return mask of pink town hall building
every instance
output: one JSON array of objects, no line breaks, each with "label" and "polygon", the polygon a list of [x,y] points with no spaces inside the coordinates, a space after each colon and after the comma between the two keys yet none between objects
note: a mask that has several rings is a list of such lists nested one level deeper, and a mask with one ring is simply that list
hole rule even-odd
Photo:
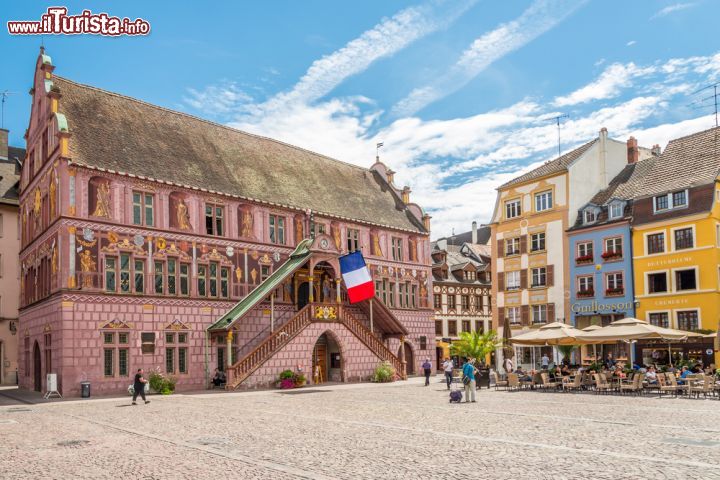
[{"label": "pink town hall building", "polygon": [[[21,173],[21,307],[18,321],[20,387],[44,392],[46,373],[56,373],[61,394],[79,396],[81,381],[90,381],[93,394],[125,392],[136,368],[156,369],[175,376],[178,390],[206,389],[216,368],[226,373],[228,388],[272,385],[282,370],[302,371],[309,381],[367,381],[380,361],[391,362],[400,377],[416,372],[425,358],[433,358],[434,324],[428,298],[432,290],[429,240],[430,216],[410,200],[410,188],[396,188],[391,170],[378,160],[368,170],[270,139],[250,134],[56,76],[51,58],[41,49],[33,77],[31,116],[26,134],[27,155]],[[350,306],[340,274],[338,256],[362,250],[376,287],[376,299]]]}]

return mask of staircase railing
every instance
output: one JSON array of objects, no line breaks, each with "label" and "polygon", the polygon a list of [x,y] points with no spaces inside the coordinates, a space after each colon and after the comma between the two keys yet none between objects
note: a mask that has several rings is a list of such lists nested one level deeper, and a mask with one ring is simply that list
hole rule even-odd
[{"label": "staircase railing", "polygon": [[342,323],[379,358],[384,361],[388,361],[395,369],[399,376],[403,379],[407,379],[406,369],[406,365],[386,347],[384,343],[379,339],[347,310],[343,310],[342,314],[340,317]]},{"label": "staircase railing", "polygon": [[226,374],[227,378],[226,389],[234,389],[263,364],[273,356],[279,349],[283,347],[307,326],[312,320],[310,315],[311,305],[307,305],[281,327],[276,330],[265,340],[258,345],[253,351],[246,355],[233,365],[227,368]]}]

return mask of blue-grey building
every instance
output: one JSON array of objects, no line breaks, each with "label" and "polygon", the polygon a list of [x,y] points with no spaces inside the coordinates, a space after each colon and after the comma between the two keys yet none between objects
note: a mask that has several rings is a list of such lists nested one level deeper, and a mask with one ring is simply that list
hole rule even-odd
[{"label": "blue-grey building", "polygon": [[[604,326],[615,320],[634,315],[634,301],[630,221],[632,214],[632,200],[625,185],[631,177],[637,165],[634,161],[626,166],[610,183],[607,188],[599,192],[585,205],[579,211],[576,223],[567,230],[569,258],[571,324],[580,329],[584,329],[593,325]],[[612,351],[616,359],[630,359],[630,352],[626,344],[603,346],[605,352]],[[584,364],[590,363],[595,349],[591,346],[582,348],[581,356]]]}]

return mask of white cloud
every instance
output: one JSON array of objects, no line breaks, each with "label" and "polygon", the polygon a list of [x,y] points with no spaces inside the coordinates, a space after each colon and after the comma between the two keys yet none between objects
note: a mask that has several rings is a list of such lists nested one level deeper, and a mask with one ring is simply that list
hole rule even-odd
[{"label": "white cloud", "polygon": [[608,66],[596,80],[566,96],[559,97],[555,99],[554,104],[559,107],[574,105],[591,101],[610,98],[617,96],[623,88],[631,86],[633,79],[651,74],[656,71],[655,67],[638,67],[633,62],[626,64],[615,63]]},{"label": "white cloud", "polygon": [[650,17],[650,20],[666,16],[672,13],[690,8],[696,5],[696,3],[692,3],[688,2],[689,3],[678,3],[667,6],[663,8]]},{"label": "white cloud", "polygon": [[412,115],[428,105],[458,90],[497,60],[522,47],[558,24],[582,5],[586,1],[554,0],[535,0],[532,5],[517,18],[500,26],[478,38],[462,53],[460,57],[447,73],[441,75],[431,84],[415,88],[410,94],[396,104],[392,111],[396,117]]},{"label": "white cloud", "polygon": [[390,56],[406,47],[415,41],[429,34],[445,28],[470,8],[477,0],[452,1],[448,0],[432,0],[421,5],[407,8],[382,21],[353,40],[340,49],[314,62],[292,90],[279,95],[275,100],[284,102],[291,101],[302,101],[308,103],[319,99],[331,92],[337,85],[347,78],[365,70],[376,60]]},{"label": "white cloud", "polygon": [[632,46],[636,44],[637,42],[635,40],[631,40],[626,43],[626,46]]}]

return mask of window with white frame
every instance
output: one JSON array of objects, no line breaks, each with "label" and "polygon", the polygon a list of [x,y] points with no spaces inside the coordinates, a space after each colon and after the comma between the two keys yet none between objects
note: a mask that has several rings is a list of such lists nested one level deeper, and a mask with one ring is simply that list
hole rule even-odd
[{"label": "window with white frame", "polygon": [[520,307],[506,307],[506,316],[510,324],[521,324],[521,318]]},{"label": "window with white frame", "polygon": [[693,331],[699,329],[699,316],[697,310],[690,310],[686,311],[676,311],[677,325],[678,329],[688,331]]},{"label": "window with white frame", "polygon": [[596,219],[596,214],[594,210],[589,209],[584,211],[583,220],[585,224],[595,223]]},{"label": "window with white frame", "polygon": [[505,203],[505,210],[506,218],[509,219],[519,217],[521,214],[521,202],[519,198],[515,200],[507,201]]},{"label": "window with white frame", "polygon": [[610,256],[615,257],[622,256],[622,237],[615,237],[611,238],[605,239],[605,253]]},{"label": "window with white frame", "polygon": [[613,219],[622,217],[623,215],[623,205],[620,203],[612,203],[609,207],[609,218]]},{"label": "window with white frame", "polygon": [[531,269],[532,277],[532,287],[541,287],[546,286],[546,276],[547,272],[546,267],[540,267]]},{"label": "window with white frame", "polygon": [[694,268],[675,270],[674,274],[675,278],[675,290],[678,291],[697,290],[697,270]]},{"label": "window with white frame", "polygon": [[594,276],[582,276],[578,278],[578,293],[582,295],[590,295],[594,294]]},{"label": "window with white frame", "polygon": [[506,247],[505,252],[506,256],[512,255],[516,255],[520,254],[520,238],[514,238],[510,239],[506,239],[505,242]]},{"label": "window with white frame", "polygon": [[688,190],[679,190],[671,193],[655,196],[653,199],[653,206],[656,213],[678,208],[688,207]]},{"label": "window with white frame", "polygon": [[510,272],[506,272],[505,276],[506,290],[514,290],[520,288],[520,271],[512,271]]},{"label": "window with white frame", "polygon": [[552,192],[551,190],[535,194],[535,208],[537,212],[548,210],[553,207]]},{"label": "window with white frame", "polygon": [[541,251],[545,250],[545,242],[546,236],[544,232],[539,233],[531,234],[531,251]]},{"label": "window with white frame", "polygon": [[132,191],[133,203],[133,223],[136,225],[154,226],[154,210],[153,206],[154,202],[154,194],[137,191]]},{"label": "window with white frame", "polygon": [[592,261],[593,257],[593,243],[590,241],[586,242],[582,242],[577,244],[577,258],[580,260],[588,260]]},{"label": "window with white frame", "polygon": [[547,305],[532,305],[532,319],[533,323],[547,323]]},{"label": "window with white frame", "polygon": [[673,231],[674,241],[675,250],[688,249],[694,247],[694,236],[692,227],[683,228],[677,229]]},{"label": "window with white frame", "polygon": [[651,273],[647,274],[648,294],[660,293],[668,292],[667,272],[659,272],[655,273]]},{"label": "window with white frame", "polygon": [[647,254],[652,254],[663,253],[665,250],[665,236],[664,232],[660,232],[647,235]]},{"label": "window with white frame", "polygon": [[607,274],[606,279],[606,295],[616,295],[624,293],[623,276],[622,272],[616,272]]},{"label": "window with white frame", "polygon": [[648,315],[649,323],[652,325],[664,328],[670,328],[669,321],[669,316],[668,312],[653,312]]}]

